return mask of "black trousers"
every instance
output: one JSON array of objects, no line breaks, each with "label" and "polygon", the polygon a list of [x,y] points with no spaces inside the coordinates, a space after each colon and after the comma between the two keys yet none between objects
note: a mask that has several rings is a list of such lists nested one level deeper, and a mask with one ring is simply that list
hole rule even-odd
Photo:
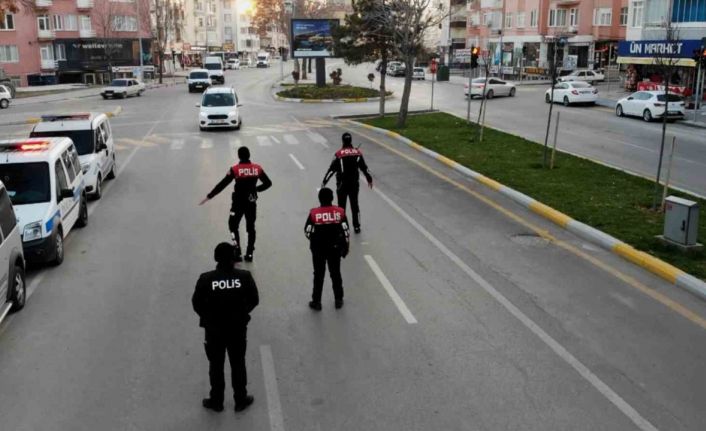
[{"label": "black trousers", "polygon": [[331,249],[329,250],[312,250],[312,256],[314,271],[314,283],[312,297],[312,301],[316,303],[320,303],[321,299],[326,269],[327,264],[328,266],[335,300],[342,300],[344,295],[341,275],[340,270],[340,266],[341,256],[339,251]]},{"label": "black trousers", "polygon": [[236,242],[238,250],[237,251],[240,255],[241,249],[239,231],[240,223],[243,217],[245,217],[247,236],[248,234],[247,249],[246,254],[252,254],[254,250],[254,246],[256,238],[255,222],[256,218],[256,211],[257,205],[253,202],[246,202],[248,203],[236,204],[234,203],[231,209],[230,216],[228,221],[229,229],[235,242]]},{"label": "black trousers", "polygon": [[347,201],[349,198],[351,205],[353,227],[356,228],[360,227],[360,211],[358,198],[359,190],[359,185],[357,182],[354,184],[347,184],[343,183],[337,190],[338,206],[346,210],[347,205]]},{"label": "black trousers", "polygon": [[245,363],[246,345],[246,327],[235,331],[226,332],[206,329],[205,338],[205,350],[209,362],[210,398],[216,403],[222,404],[224,400],[225,383],[224,370],[225,356],[227,351],[231,369],[231,379],[235,403],[242,402],[247,395],[247,376]]}]

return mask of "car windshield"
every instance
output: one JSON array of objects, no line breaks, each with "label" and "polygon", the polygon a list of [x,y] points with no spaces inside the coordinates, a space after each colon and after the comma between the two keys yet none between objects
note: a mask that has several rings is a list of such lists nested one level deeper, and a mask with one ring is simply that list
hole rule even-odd
[{"label": "car windshield", "polygon": [[208,77],[208,73],[206,72],[192,72],[190,75],[190,79],[207,79]]},{"label": "car windshield", "polygon": [[204,95],[202,106],[207,107],[218,107],[233,106],[236,104],[234,95],[230,93],[212,93]]},{"label": "car windshield", "polygon": [[[680,96],[673,94],[668,94],[668,101],[671,102],[679,102],[683,100]],[[665,96],[664,94],[660,94],[657,96],[657,100],[663,102],[665,101]]]},{"label": "car windshield", "polygon": [[110,86],[114,87],[118,87],[127,86],[127,81],[125,80],[113,80],[110,85]]},{"label": "car windshield", "polygon": [[207,63],[206,65],[205,63],[205,68],[209,70],[221,70],[222,66],[218,63]]},{"label": "car windshield", "polygon": [[266,60],[267,57],[263,56],[258,56],[258,60]]},{"label": "car windshield", "polygon": [[79,155],[93,154],[95,149],[94,142],[94,130],[75,130],[73,131],[63,130],[61,131],[48,131],[32,132],[29,137],[69,137],[73,142]]},{"label": "car windshield", "polygon": [[49,165],[45,162],[34,162],[32,163],[22,163],[0,164],[0,179],[5,185],[9,196],[13,205],[20,205],[46,202],[50,201],[50,192]]},{"label": "car windshield", "polygon": [[586,88],[591,87],[591,85],[587,83],[583,82],[573,82],[571,85],[575,88]]}]

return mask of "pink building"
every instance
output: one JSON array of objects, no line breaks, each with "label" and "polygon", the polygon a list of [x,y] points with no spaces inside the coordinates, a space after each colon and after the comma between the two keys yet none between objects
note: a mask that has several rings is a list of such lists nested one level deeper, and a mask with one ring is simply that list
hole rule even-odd
[{"label": "pink building", "polygon": [[589,68],[616,65],[618,41],[624,40],[628,16],[627,0],[472,0],[469,4],[468,46],[473,45],[489,51],[494,65],[502,64],[507,74],[516,74],[520,65],[536,69],[541,73],[543,68],[548,68],[554,57],[555,42],[560,38],[565,38],[566,46],[556,51],[557,60],[567,68]]},{"label": "pink building", "polygon": [[[19,85],[35,85],[52,83],[77,82],[92,84],[102,83],[109,79],[112,73],[129,73],[140,64],[138,36],[143,36],[143,64],[151,64],[151,38],[149,12],[149,0],[34,0],[35,7],[31,10],[22,10],[15,14],[8,14],[4,21],[0,20],[0,67]],[[138,23],[138,5],[140,18]]]}]

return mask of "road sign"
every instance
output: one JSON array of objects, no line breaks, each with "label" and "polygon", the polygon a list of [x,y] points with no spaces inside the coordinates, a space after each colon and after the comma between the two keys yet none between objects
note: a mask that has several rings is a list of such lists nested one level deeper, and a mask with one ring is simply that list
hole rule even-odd
[{"label": "road sign", "polygon": [[432,59],[430,66],[430,70],[433,74],[437,72],[437,64],[436,60]]}]

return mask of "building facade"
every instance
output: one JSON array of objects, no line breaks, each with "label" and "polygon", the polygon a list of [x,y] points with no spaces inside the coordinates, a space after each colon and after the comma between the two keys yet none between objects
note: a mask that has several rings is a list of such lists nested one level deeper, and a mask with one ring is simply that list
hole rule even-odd
[{"label": "building facade", "polygon": [[470,34],[467,29],[469,23],[468,18],[473,2],[467,3],[466,0],[447,0],[444,6],[450,11],[441,23],[439,33],[439,48],[441,57],[446,64],[455,64],[455,56],[454,54],[456,50],[467,48],[467,40]]},{"label": "building facade", "polygon": [[[67,1],[35,0],[33,9],[21,9],[17,14],[7,14],[0,24],[0,67],[20,86],[59,83],[77,83],[98,84],[103,83],[112,77],[117,68],[134,68],[139,66],[141,51],[144,65],[150,66],[152,62],[149,0],[122,1],[100,0],[77,0]],[[142,50],[138,43],[142,36]]]}]

